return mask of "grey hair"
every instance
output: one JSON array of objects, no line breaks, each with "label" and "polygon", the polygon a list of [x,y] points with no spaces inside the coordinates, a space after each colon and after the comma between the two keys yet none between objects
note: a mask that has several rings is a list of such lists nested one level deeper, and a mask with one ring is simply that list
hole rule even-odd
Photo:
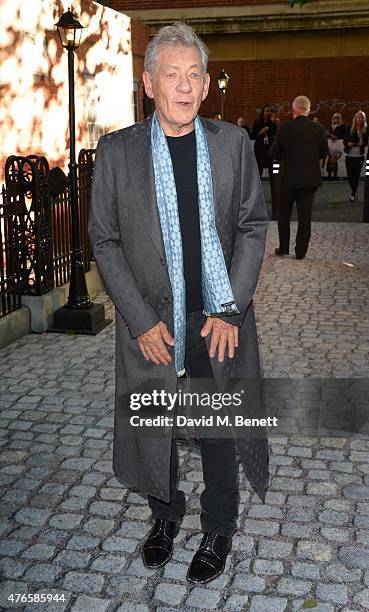
[{"label": "grey hair", "polygon": [[303,113],[309,114],[308,113],[310,112],[310,108],[311,104],[309,98],[303,95],[299,95],[294,99],[292,104],[293,108]]},{"label": "grey hair", "polygon": [[207,47],[192,28],[184,22],[177,21],[170,25],[161,28],[154,36],[149,43],[145,53],[144,66],[146,71],[153,77],[157,66],[159,52],[163,47],[170,46],[177,46],[195,47],[200,54],[203,74],[205,74],[207,69],[208,56],[209,52]]}]

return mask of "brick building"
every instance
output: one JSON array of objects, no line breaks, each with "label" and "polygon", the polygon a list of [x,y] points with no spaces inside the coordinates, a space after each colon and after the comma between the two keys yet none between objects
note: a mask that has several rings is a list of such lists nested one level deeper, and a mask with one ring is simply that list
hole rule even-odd
[{"label": "brick building", "polygon": [[[265,103],[271,103],[278,107],[282,119],[288,117],[290,101],[297,95],[303,93],[311,97],[313,109],[323,123],[328,123],[334,110],[343,112],[345,122],[349,123],[358,107],[369,113],[369,0],[313,0],[302,7],[296,5],[292,10],[287,4],[287,0],[103,0],[105,4],[147,24],[152,34],[162,26],[177,20],[183,20],[192,25],[205,41],[210,50],[209,67],[212,83],[208,99],[203,103],[202,114],[210,114],[220,110],[220,97],[215,78],[223,67],[230,77],[226,101],[226,120],[233,121],[243,114],[251,124],[257,110]],[[142,66],[142,59],[136,59],[134,77],[140,81],[139,70]],[[143,34],[140,39],[140,53],[145,39]]]}]

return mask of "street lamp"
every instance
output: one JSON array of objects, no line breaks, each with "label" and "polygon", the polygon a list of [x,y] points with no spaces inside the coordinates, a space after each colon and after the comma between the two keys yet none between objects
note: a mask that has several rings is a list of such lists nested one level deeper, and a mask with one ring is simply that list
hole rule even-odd
[{"label": "street lamp", "polygon": [[217,78],[218,84],[221,94],[221,116],[223,121],[225,118],[224,114],[225,110],[225,95],[229,80],[229,76],[227,74],[224,69],[222,69],[219,74]]},{"label": "street lamp", "polygon": [[112,321],[105,319],[104,304],[93,304],[88,293],[80,241],[77,178],[77,167],[75,155],[75,109],[74,86],[74,52],[79,48],[83,27],[76,17],[69,8],[61,17],[56,25],[62,46],[68,51],[69,112],[70,158],[69,168],[70,196],[72,218],[71,223],[71,272],[68,301],[65,305],[54,312],[54,325],[47,331],[60,332],[72,331],[76,333],[96,334]]}]

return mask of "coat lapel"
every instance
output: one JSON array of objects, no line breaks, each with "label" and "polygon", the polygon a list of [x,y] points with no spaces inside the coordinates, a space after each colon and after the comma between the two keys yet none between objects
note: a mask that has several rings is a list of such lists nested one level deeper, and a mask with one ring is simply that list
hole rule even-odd
[{"label": "coat lapel", "polygon": [[225,138],[221,128],[216,125],[216,122],[210,121],[205,118],[201,118],[202,124],[205,130],[208,146],[212,176],[214,206],[215,220],[217,229],[219,236],[224,230],[224,224],[227,224],[227,217],[229,209],[229,203],[231,199],[233,186],[233,168],[231,151],[228,144],[228,139]]},{"label": "coat lapel", "polygon": [[161,258],[165,259],[165,252],[156,200],[154,176],[151,148],[151,122],[152,116],[151,116],[143,122],[134,126],[129,137],[133,140],[127,147],[128,156],[128,161],[137,203],[144,223],[151,238]]}]

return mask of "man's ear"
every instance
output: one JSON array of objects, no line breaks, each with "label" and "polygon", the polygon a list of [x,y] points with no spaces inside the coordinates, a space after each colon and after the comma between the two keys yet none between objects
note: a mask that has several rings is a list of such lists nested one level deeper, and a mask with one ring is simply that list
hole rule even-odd
[{"label": "man's ear", "polygon": [[152,99],[154,98],[152,83],[151,77],[149,73],[145,70],[142,75],[144,86],[145,91],[147,96]]},{"label": "man's ear", "polygon": [[211,74],[207,73],[205,75],[205,80],[203,92],[202,97],[202,101],[205,100],[207,96],[209,91],[210,81],[210,75]]}]

